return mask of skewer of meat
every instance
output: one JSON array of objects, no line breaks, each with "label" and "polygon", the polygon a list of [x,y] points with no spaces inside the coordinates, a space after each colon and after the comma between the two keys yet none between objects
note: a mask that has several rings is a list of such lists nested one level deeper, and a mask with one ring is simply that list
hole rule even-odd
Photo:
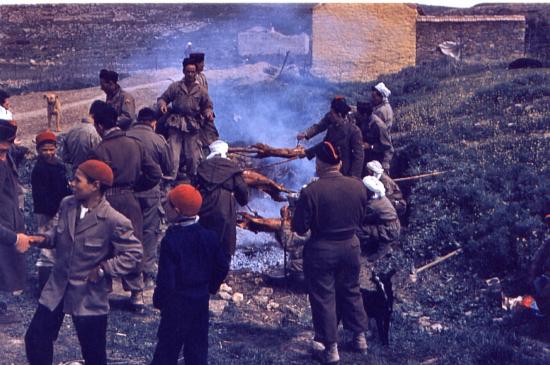
[{"label": "skewer of meat", "polygon": [[257,172],[250,170],[244,170],[242,175],[246,184],[250,187],[256,188],[268,194],[273,200],[279,202],[287,200],[280,195],[281,192],[288,193],[294,193],[287,189],[282,185],[277,183],[271,179]]},{"label": "skewer of meat", "polygon": [[229,147],[229,153],[256,154],[252,157],[261,159],[269,157],[296,158],[305,156],[304,148],[302,146],[298,146],[294,148],[275,148],[263,143],[258,143],[248,147]]}]

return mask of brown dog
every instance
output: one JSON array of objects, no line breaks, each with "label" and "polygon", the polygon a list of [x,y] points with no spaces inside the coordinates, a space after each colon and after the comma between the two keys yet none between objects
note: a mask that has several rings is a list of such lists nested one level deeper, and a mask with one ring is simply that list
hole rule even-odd
[{"label": "brown dog", "polygon": [[59,132],[61,131],[60,125],[61,115],[61,103],[59,99],[59,96],[53,93],[44,94],[45,100],[46,98],[47,104],[47,111],[48,125],[48,129],[51,129],[51,122],[53,117],[55,117],[56,127],[56,131]]}]

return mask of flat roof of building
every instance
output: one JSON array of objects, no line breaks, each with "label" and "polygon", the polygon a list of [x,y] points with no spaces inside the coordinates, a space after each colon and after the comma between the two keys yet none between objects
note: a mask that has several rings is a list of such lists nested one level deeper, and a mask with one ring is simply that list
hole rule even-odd
[{"label": "flat roof of building", "polygon": [[500,22],[508,21],[525,22],[525,15],[465,15],[463,16],[417,16],[417,21],[420,22]]}]

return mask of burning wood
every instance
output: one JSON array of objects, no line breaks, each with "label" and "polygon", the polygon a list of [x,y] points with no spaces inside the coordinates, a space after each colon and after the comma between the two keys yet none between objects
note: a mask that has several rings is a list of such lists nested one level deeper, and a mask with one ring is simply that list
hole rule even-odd
[{"label": "burning wood", "polygon": [[293,158],[305,156],[304,147],[300,146],[293,148],[275,148],[263,143],[259,143],[246,147],[229,147],[229,153],[254,154],[254,158],[280,157],[285,158]]},{"label": "burning wood", "polygon": [[283,185],[279,184],[263,175],[257,172],[250,170],[244,170],[243,175],[244,180],[246,184],[250,187],[256,188],[268,194],[275,201],[281,202],[287,200],[280,195],[281,192],[288,193],[292,193],[292,191],[286,189]]}]

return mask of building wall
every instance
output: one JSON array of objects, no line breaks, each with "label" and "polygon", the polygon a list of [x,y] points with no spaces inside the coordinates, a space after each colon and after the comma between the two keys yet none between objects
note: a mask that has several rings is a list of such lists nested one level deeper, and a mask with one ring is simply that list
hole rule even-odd
[{"label": "building wall", "polygon": [[336,82],[361,81],[375,80],[381,74],[397,72],[405,67],[414,65],[416,58],[416,22],[417,12],[414,6],[403,4],[322,4],[313,8],[312,32],[312,74]]},{"label": "building wall", "polygon": [[417,64],[434,61],[444,56],[436,49],[437,45],[445,41],[462,42],[462,59],[468,61],[479,61],[483,62],[515,59],[524,56],[525,38],[525,16],[418,16],[416,31],[416,45],[417,49],[416,60]]}]

